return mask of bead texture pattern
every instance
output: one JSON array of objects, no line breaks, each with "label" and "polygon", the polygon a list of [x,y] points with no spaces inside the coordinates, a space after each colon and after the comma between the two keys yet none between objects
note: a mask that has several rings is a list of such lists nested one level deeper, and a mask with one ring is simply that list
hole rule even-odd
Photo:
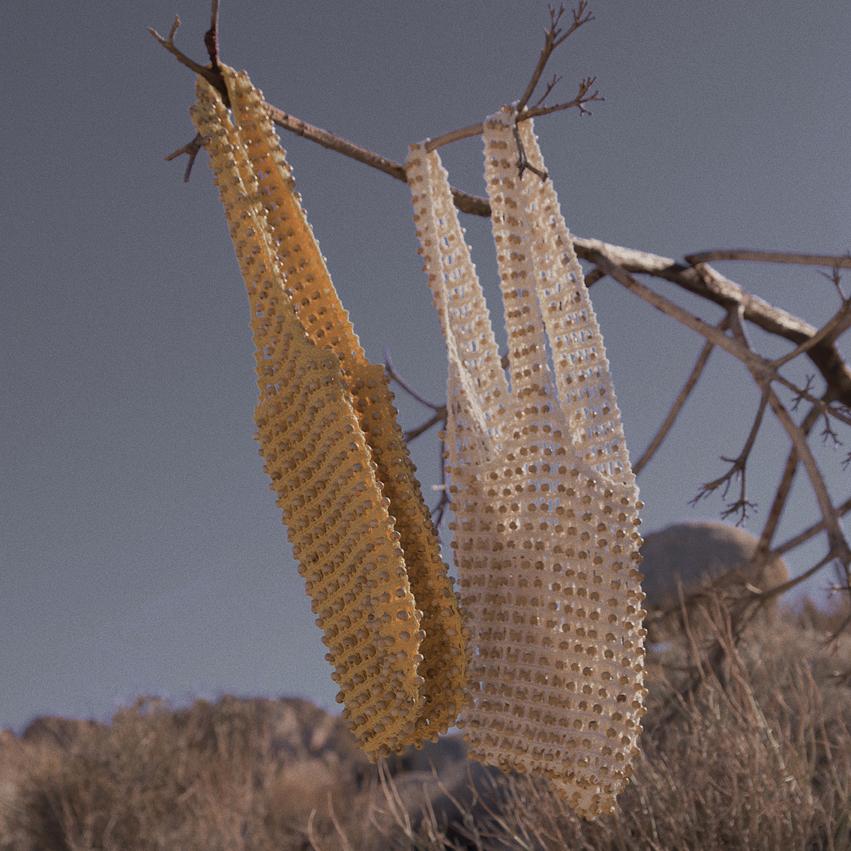
[{"label": "bead texture pattern", "polygon": [[[484,121],[485,179],[490,202],[508,342],[509,376],[503,370],[485,299],[454,206],[447,175],[436,152],[427,153],[424,144],[412,146],[406,167],[420,249],[447,345],[449,363],[446,456],[454,550],[463,616],[469,632],[468,701],[460,721],[473,758],[508,770],[544,774],[579,814],[588,818],[610,811],[632,771],[644,708],[644,638],[638,524],[639,500],[600,330],[552,183],[529,170],[520,175],[514,113],[508,107]],[[528,161],[543,172],[544,165],[531,120],[516,127]]]},{"label": "bead texture pattern", "polygon": [[348,725],[365,751],[374,758],[432,739],[455,721],[463,698],[465,640],[453,584],[440,555],[437,534],[417,483],[383,365],[369,363],[334,287],[294,185],[294,180],[262,95],[246,76],[222,65],[231,114],[217,91],[199,76],[192,116],[210,159],[248,295],[259,395],[255,418],[260,448],[324,642]]}]

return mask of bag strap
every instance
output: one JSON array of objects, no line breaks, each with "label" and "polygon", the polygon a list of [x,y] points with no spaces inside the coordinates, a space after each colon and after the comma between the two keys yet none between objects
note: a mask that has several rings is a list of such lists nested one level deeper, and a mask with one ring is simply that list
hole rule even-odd
[{"label": "bag strap", "polygon": [[509,392],[486,302],[454,205],[447,175],[436,152],[427,152],[424,142],[411,146],[406,163],[406,174],[411,189],[415,224],[429,284],[440,320],[448,351],[450,380],[459,386],[483,437],[490,436],[508,402]]},{"label": "bag strap", "polygon": [[[635,479],[631,469],[623,427],[602,335],[578,259],[552,182],[528,171],[518,183],[532,237],[529,245],[536,274],[537,295],[554,361],[554,370],[560,405],[579,458],[614,485],[634,487]],[[544,171],[544,162],[531,119],[519,124],[519,135],[527,160],[539,170]]]},{"label": "bag strap", "polygon": [[321,347],[330,349],[338,356],[344,373],[349,374],[357,364],[366,363],[365,354],[346,311],[334,286],[317,240],[301,205],[301,197],[296,191],[293,175],[280,144],[261,91],[254,86],[245,72],[237,72],[226,66],[221,66],[234,116],[257,182],[259,198],[264,207],[272,242],[286,280],[285,286],[291,297],[298,317],[308,337]]},{"label": "bag strap", "polygon": [[294,309],[291,298],[285,291],[274,246],[269,238],[264,208],[260,202],[257,182],[239,133],[218,93],[200,77],[196,86],[196,102],[191,111],[210,157],[232,240],[248,291],[251,314],[250,319],[255,348],[257,382],[261,399],[276,395],[281,389],[276,367],[281,361],[283,347],[294,346],[306,358],[316,357],[315,347],[310,344]]},{"label": "bag strap", "polygon": [[514,136],[515,111],[505,108],[485,119],[483,133],[486,187],[491,206],[491,226],[496,249],[508,342],[508,355],[512,395],[531,404],[545,400],[554,390],[547,352],[546,332],[540,309],[529,219],[516,162],[516,144]]}]

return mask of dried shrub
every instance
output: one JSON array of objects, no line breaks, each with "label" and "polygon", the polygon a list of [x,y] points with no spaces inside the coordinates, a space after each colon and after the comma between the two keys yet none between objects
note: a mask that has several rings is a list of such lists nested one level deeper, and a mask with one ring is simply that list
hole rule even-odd
[{"label": "dried shrub", "polygon": [[359,752],[339,720],[302,701],[242,700],[228,697],[179,710],[147,698],[116,714],[110,725],[63,726],[58,718],[35,726],[21,740],[6,736],[0,751],[0,850],[5,851],[209,851],[305,849],[596,849],[851,849],[851,636],[826,646],[826,631],[841,615],[805,611],[756,626],[734,647],[723,628],[716,633],[726,649],[724,664],[702,670],[700,687],[679,698],[695,665],[705,659],[699,640],[675,642],[651,667],[650,707],[636,779],[621,797],[618,813],[590,824],[577,820],[542,783],[469,764],[457,739],[394,759],[375,769]]}]

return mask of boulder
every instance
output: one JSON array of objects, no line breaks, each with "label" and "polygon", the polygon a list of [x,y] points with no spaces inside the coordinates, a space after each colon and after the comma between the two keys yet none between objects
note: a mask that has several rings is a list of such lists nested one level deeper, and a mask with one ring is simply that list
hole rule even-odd
[{"label": "boulder", "polygon": [[[775,558],[759,569],[750,564],[759,540],[745,530],[725,523],[705,521],[676,523],[647,535],[641,551],[643,558],[641,570],[645,577],[642,585],[647,596],[646,607],[649,611],[672,608],[679,603],[679,585],[687,602],[689,597],[701,591],[712,590],[728,595],[747,593],[744,585],[749,584],[761,589],[772,587],[790,578],[788,567],[781,558]],[[768,612],[776,612],[776,599],[765,606]]]}]

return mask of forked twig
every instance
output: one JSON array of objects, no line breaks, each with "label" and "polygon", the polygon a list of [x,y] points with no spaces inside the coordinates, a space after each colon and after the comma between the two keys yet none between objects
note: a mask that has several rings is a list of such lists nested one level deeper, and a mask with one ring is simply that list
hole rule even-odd
[{"label": "forked twig", "polygon": [[723,457],[720,459],[732,465],[723,475],[702,485],[698,493],[689,502],[693,506],[723,486],[722,497],[726,499],[731,485],[736,479],[739,483],[739,491],[738,498],[727,504],[721,515],[724,519],[732,515],[739,514],[735,525],[740,526],[747,520],[749,511],[756,509],[756,503],[747,499],[747,464],[763,420],[764,414],[769,401],[768,390],[763,389],[756,415],[742,450],[736,458]]},{"label": "forked twig", "polygon": [[165,156],[165,161],[171,161],[182,155],[188,155],[188,161],[184,173],[183,182],[189,182],[195,161],[202,147],[202,136],[197,134],[191,141]]},{"label": "forked twig", "polygon": [[571,21],[566,30],[562,30],[560,25],[566,9],[562,4],[557,10],[553,7],[549,7],[550,23],[545,33],[545,40],[531,77],[517,103],[517,112],[523,112],[539,83],[548,62],[554,51],[581,27],[594,19],[586,0],[579,0],[576,7],[571,12]]}]

